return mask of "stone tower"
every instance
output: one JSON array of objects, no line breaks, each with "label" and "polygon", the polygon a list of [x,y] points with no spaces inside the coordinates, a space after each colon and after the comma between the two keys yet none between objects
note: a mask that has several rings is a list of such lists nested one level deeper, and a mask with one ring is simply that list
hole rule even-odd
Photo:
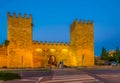
[{"label": "stone tower", "polygon": [[14,12],[13,15],[10,15],[10,13],[8,13],[8,36],[9,44],[8,48],[7,65],[9,67],[32,67],[33,63],[32,60],[33,62],[32,57],[32,15],[28,16],[30,17],[28,18],[25,13],[23,18],[20,13],[18,16],[18,18]]},{"label": "stone tower", "polygon": [[81,19],[78,23],[78,20],[75,20],[72,24],[70,28],[70,47],[72,52],[71,52],[74,57],[75,55],[76,61],[76,65],[79,66],[93,66],[94,64],[94,23],[89,21],[85,22],[87,21],[82,22]]}]

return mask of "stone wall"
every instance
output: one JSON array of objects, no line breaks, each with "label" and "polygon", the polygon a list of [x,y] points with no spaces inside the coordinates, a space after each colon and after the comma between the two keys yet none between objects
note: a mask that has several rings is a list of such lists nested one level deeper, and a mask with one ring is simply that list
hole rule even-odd
[{"label": "stone wall", "polygon": [[[32,40],[32,16],[27,17],[25,13],[23,18],[20,13],[17,17],[15,13],[12,15],[11,16],[9,12],[8,15],[8,37],[9,43],[8,48],[6,53],[6,47],[0,47],[0,67],[6,66],[11,68],[26,67],[24,68],[31,67],[46,67],[48,64],[48,59],[49,59],[51,55],[55,56],[58,65],[60,61],[64,61],[64,64],[67,66],[94,66],[94,23],[89,21],[87,23],[86,21],[82,22],[83,21],[78,22],[78,20],[76,20],[71,24],[70,31],[70,43],[54,42],[37,42]],[[7,52],[7,57],[6,55]]]},{"label": "stone wall", "polygon": [[10,13],[8,13],[8,38],[9,42],[8,51],[8,62],[7,60],[8,67],[32,67],[32,18],[31,14],[29,18],[26,17],[26,13],[23,18],[20,13],[18,16],[18,18],[14,12],[13,16],[10,15]]},{"label": "stone wall", "polygon": [[7,67],[7,60],[6,49],[4,45],[0,46],[0,68],[3,67]]},{"label": "stone wall", "polygon": [[75,20],[71,26],[71,38],[70,43],[71,41],[71,49],[72,49],[75,51],[73,52],[76,58],[77,64],[75,65],[80,66],[93,66],[94,64],[94,26],[93,22],[88,21],[87,23],[86,21],[82,22],[83,21],[78,22],[78,20]]},{"label": "stone wall", "polygon": [[64,64],[68,66],[71,66],[72,62],[71,64],[73,58],[71,56],[69,53],[70,50],[69,45],[68,43],[63,43],[57,42],[59,43],[55,42],[54,43],[50,42],[46,43],[42,42],[33,42],[33,66],[36,67],[44,67],[48,65],[48,60],[50,57],[52,55],[56,57],[57,64],[59,64],[60,61],[64,61]]}]

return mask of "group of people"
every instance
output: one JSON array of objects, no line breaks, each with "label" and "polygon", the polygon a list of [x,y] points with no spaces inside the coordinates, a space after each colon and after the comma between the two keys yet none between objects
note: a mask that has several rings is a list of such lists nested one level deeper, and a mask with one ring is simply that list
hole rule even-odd
[{"label": "group of people", "polygon": [[57,62],[54,62],[52,65],[61,69],[62,67],[63,69],[64,63],[63,61],[60,61],[58,65]]},{"label": "group of people", "polygon": [[60,69],[63,68],[64,62],[62,61],[60,61],[59,66]]},{"label": "group of people", "polygon": [[51,55],[48,61],[49,66],[52,67],[59,67],[60,69],[63,68],[64,64],[64,62],[62,61],[59,62],[59,64],[57,64],[56,59],[56,57],[52,55]]},{"label": "group of people", "polygon": [[48,65],[52,68],[57,67],[61,69],[63,68],[64,64],[63,60],[62,62],[61,60],[58,65],[57,62],[48,63],[50,64]]}]

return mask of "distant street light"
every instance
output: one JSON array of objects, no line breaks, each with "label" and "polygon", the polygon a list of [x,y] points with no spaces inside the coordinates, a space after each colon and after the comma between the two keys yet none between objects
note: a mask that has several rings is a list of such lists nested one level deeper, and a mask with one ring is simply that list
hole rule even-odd
[{"label": "distant street light", "polygon": [[84,55],[82,55],[82,65],[83,67],[84,59]]}]

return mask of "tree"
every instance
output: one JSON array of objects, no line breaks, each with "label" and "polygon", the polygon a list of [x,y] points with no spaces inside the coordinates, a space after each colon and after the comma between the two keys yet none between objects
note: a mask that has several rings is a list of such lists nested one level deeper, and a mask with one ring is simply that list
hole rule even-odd
[{"label": "tree", "polygon": [[120,63],[120,51],[119,49],[118,56],[118,63]]},{"label": "tree", "polygon": [[118,45],[116,48],[116,55],[115,53],[116,57],[116,60],[119,64],[120,62],[120,53]]},{"label": "tree", "polygon": [[113,56],[109,56],[109,61],[112,62],[116,62],[117,61],[116,58],[116,54],[114,52]]},{"label": "tree", "polygon": [[9,44],[9,40],[5,40],[4,44],[6,48],[6,57],[7,55],[7,48]]},{"label": "tree", "polygon": [[105,48],[103,46],[101,54],[101,59],[107,61],[109,60],[108,54]]}]

